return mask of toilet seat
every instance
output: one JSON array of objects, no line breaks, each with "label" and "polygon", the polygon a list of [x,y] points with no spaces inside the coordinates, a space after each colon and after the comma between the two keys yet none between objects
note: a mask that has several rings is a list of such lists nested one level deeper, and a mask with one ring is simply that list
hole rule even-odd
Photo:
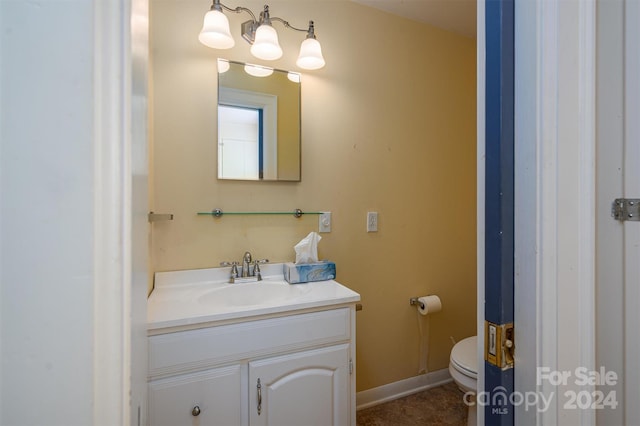
[{"label": "toilet seat", "polygon": [[477,357],[477,336],[473,336],[464,339],[455,344],[451,352],[450,359],[450,363],[456,370],[465,375],[474,379],[477,379],[478,364]]}]

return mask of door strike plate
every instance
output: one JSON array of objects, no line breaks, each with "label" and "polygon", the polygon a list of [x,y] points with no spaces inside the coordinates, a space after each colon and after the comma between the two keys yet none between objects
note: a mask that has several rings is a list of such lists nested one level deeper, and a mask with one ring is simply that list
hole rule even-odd
[{"label": "door strike plate", "polygon": [[618,198],[620,199],[615,199],[612,205],[611,213],[614,219],[621,221],[640,221],[640,199],[632,199]]},{"label": "door strike plate", "polygon": [[504,370],[509,369],[514,367],[514,352],[515,348],[514,341],[514,328],[513,323],[503,324],[495,324],[485,320],[485,354],[484,359],[491,364]]}]

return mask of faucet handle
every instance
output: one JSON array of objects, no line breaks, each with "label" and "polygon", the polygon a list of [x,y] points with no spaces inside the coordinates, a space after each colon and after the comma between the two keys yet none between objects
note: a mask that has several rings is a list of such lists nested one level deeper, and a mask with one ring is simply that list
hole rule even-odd
[{"label": "faucet handle", "polygon": [[235,261],[231,262],[230,262],[225,261],[220,263],[220,266],[231,266],[230,278],[229,283],[234,283],[236,278],[238,277],[238,273],[237,266],[239,263]]},{"label": "faucet handle", "polygon": [[270,260],[266,259],[257,260],[257,258],[254,262],[254,274],[257,278],[257,281],[261,281],[262,280],[261,271],[259,265],[259,264],[264,263],[268,263],[269,261]]}]

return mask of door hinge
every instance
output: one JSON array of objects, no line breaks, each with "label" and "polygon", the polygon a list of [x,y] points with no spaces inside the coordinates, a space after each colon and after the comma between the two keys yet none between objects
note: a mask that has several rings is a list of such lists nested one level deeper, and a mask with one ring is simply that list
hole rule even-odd
[{"label": "door hinge", "polygon": [[612,205],[611,213],[614,219],[621,221],[640,221],[640,199],[631,199],[619,198],[615,199]]},{"label": "door hinge", "polygon": [[489,363],[498,367],[504,370],[509,369],[514,367],[514,352],[515,350],[514,327],[513,323],[503,324],[496,324],[486,321],[485,322],[485,360]]},{"label": "door hinge", "polygon": [[353,374],[353,362],[351,358],[349,361],[349,373],[350,375]]}]

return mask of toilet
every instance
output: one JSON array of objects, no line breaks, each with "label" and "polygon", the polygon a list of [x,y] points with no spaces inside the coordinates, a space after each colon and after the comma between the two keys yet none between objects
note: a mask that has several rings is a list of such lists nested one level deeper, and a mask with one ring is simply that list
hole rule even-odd
[{"label": "toilet", "polygon": [[477,350],[477,336],[473,336],[464,339],[456,343],[452,349],[450,357],[449,371],[452,378],[457,385],[464,393],[473,392],[474,396],[472,399],[465,397],[465,401],[473,402],[473,405],[469,405],[467,426],[476,425],[477,411],[475,401],[475,395],[477,392],[477,373],[478,369]]}]

